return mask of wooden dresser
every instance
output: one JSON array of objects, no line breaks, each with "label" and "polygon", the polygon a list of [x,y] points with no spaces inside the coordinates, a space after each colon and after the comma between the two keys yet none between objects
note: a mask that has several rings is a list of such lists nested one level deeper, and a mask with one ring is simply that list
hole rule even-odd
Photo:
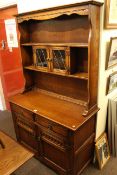
[{"label": "wooden dresser", "polygon": [[18,141],[34,152],[36,157],[42,162],[53,169],[59,174],[70,175],[80,174],[83,170],[93,158],[96,118],[97,113],[99,109],[97,106],[98,71],[99,42],[100,14],[100,9],[101,3],[94,1],[85,2],[57,7],[21,14],[17,16],[18,25],[20,33],[20,42],[22,63],[25,82],[24,93],[16,95],[10,98],[10,102],[15,129]]}]

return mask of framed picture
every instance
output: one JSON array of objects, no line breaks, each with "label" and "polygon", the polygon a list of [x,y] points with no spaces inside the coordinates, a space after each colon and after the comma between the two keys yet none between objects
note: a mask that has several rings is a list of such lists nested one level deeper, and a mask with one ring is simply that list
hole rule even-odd
[{"label": "framed picture", "polygon": [[112,39],[111,37],[110,44],[108,54],[107,56],[106,69],[111,67],[112,66],[117,65],[117,37],[113,37]]},{"label": "framed picture", "polygon": [[106,0],[105,9],[105,28],[109,29],[113,29],[117,28],[117,0]]},{"label": "framed picture", "polygon": [[106,133],[103,133],[96,142],[95,146],[97,159],[99,164],[99,168],[102,169],[105,164],[106,164],[110,157],[110,155],[108,143]]},{"label": "framed picture", "polygon": [[110,75],[107,81],[107,89],[106,94],[108,94],[113,91],[113,90],[117,88],[117,72],[114,72],[114,73]]}]

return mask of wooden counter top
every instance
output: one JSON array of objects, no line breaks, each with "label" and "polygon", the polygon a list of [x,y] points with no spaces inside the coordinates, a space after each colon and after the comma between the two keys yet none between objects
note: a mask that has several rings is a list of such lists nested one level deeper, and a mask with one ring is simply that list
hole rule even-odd
[{"label": "wooden counter top", "polygon": [[51,120],[68,128],[72,130],[76,130],[77,129],[95,113],[98,111],[94,111],[92,115],[87,117],[82,116],[82,114],[84,110],[85,107],[84,106],[73,103],[48,95],[41,92],[30,91],[25,93],[16,95],[10,98],[10,102],[11,102],[20,106],[26,109],[44,117]]}]

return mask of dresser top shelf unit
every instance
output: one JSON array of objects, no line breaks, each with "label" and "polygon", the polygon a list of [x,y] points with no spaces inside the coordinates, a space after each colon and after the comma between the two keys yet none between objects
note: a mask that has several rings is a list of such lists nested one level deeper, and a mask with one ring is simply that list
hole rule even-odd
[{"label": "dresser top shelf unit", "polygon": [[100,11],[100,7],[102,3],[92,0],[92,1],[81,2],[67,5],[40,10],[30,12],[16,15],[19,29],[20,33],[20,41],[22,62],[23,70],[25,81],[24,93],[22,95],[22,99],[26,91],[33,88],[42,89],[46,91],[51,92],[71,98],[76,102],[76,100],[83,101],[86,103],[85,108],[83,105],[82,115],[88,116],[93,111],[98,111],[97,102],[98,74],[99,40],[99,28],[100,22],[99,17]]}]

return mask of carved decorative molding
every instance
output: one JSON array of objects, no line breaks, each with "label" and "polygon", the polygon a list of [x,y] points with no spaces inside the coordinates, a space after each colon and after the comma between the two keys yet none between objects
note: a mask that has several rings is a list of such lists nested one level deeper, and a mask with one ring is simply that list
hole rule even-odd
[{"label": "carved decorative molding", "polygon": [[28,132],[30,132],[28,133],[34,136],[35,136],[35,133],[32,126],[28,125],[30,124],[24,121],[26,120],[22,120],[19,118],[17,118],[17,125],[24,129]]},{"label": "carved decorative molding", "polygon": [[37,88],[33,88],[33,90],[38,92],[52,96],[58,98],[62,100],[68,101],[82,106],[83,105],[85,107],[87,107],[88,104],[86,104],[88,103],[80,100],[74,99],[70,97],[65,96],[55,93],[51,92],[41,89]]},{"label": "carved decorative molding", "polygon": [[60,9],[51,11],[50,13],[50,11],[44,12],[30,13],[32,14],[26,15],[20,16],[20,14],[17,18],[19,24],[20,23],[24,21],[27,21],[31,19],[36,20],[46,20],[61,16],[62,15],[69,15],[73,14],[84,15],[88,15],[89,11],[88,7],[87,6],[85,7],[80,8],[78,7],[73,8],[69,8],[62,10]]}]

